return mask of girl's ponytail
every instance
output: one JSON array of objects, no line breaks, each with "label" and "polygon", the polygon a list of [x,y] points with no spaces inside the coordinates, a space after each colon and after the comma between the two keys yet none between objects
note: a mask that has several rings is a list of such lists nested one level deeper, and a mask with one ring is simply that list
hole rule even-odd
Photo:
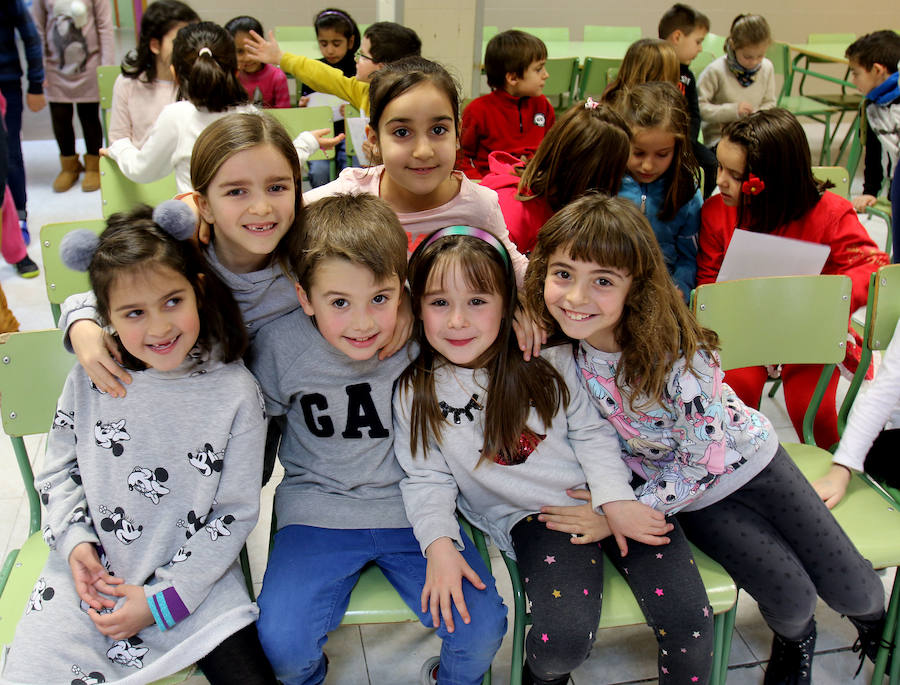
[{"label": "girl's ponytail", "polygon": [[237,61],[233,39],[225,29],[212,22],[201,22],[182,28],[177,34],[173,47],[172,62],[179,88],[178,99],[187,99],[196,106],[212,112],[220,112],[248,101],[247,94],[237,77]]}]

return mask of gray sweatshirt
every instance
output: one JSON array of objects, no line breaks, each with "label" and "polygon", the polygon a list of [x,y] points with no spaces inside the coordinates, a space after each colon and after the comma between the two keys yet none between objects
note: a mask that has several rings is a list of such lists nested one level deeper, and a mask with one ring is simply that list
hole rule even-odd
[{"label": "gray sweatshirt", "polygon": [[[194,353],[176,371],[135,371],[125,399],[112,398],[95,390],[81,367],[76,365],[66,382],[49,436],[44,466],[34,481],[47,510],[44,537],[52,551],[31,595],[2,668],[1,683],[40,683],[105,682],[147,683],[184,668],[211,651],[227,637],[256,619],[258,611],[247,595],[238,561],[240,549],[257,520],[265,427],[263,403],[255,381],[241,363],[223,364]],[[71,551],[82,542],[97,544],[100,558],[110,573],[142,588],[156,623],[125,640],[108,639],[97,630],[77,596],[68,562]]]},{"label": "gray sweatshirt", "polygon": [[286,416],[287,424],[278,454],[286,473],[275,494],[275,508],[279,527],[296,524],[339,529],[396,528],[409,527],[398,484],[404,473],[394,457],[394,433],[391,414],[391,396],[395,381],[410,362],[408,347],[385,360],[354,361],[333,347],[322,337],[309,318],[299,309],[261,328],[251,352],[250,367],[264,391],[267,410],[271,416]]},{"label": "gray sweatshirt", "polygon": [[566,382],[570,398],[567,409],[560,409],[549,426],[544,426],[533,410],[527,424],[538,436],[537,444],[520,441],[519,464],[511,465],[479,460],[483,441],[484,413],[478,405],[484,406],[487,372],[446,365],[435,370],[436,394],[446,417],[440,445],[431,440],[426,459],[419,449],[415,458],[411,456],[410,433],[411,392],[398,388],[394,398],[395,447],[397,458],[408,475],[401,483],[404,503],[423,553],[436,538],[449,537],[461,548],[462,542],[455,513],[457,507],[469,521],[490,535],[500,549],[512,554],[511,529],[526,516],[539,512],[542,506],[564,506],[584,504],[568,496],[565,490],[590,488],[595,509],[610,501],[634,500],[629,471],[620,457],[620,449],[614,428],[597,414],[584,387],[579,383],[571,346],[566,345],[545,350],[541,356],[554,366]]}]

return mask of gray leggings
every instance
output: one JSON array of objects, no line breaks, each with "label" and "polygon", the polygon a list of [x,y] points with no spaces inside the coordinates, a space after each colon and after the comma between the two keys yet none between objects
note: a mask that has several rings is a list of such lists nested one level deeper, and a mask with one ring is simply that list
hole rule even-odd
[{"label": "gray leggings", "polygon": [[783,448],[779,448],[770,464],[747,484],[724,499],[700,510],[677,514],[688,539],[729,571],[739,587],[746,590],[758,603],[761,613],[772,630],[788,640],[803,639],[811,628],[818,595],[839,613],[865,620],[876,620],[884,610],[884,587],[869,562],[863,558]]}]

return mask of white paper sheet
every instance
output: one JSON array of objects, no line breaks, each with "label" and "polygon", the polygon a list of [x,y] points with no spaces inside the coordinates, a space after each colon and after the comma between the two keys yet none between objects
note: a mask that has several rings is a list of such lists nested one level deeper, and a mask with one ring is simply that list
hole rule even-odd
[{"label": "white paper sheet", "polygon": [[737,229],[734,233],[718,273],[717,282],[745,278],[775,276],[816,275],[820,273],[830,253],[830,246],[806,241]]},{"label": "white paper sheet", "polygon": [[355,117],[346,119],[345,126],[345,132],[350,136],[356,156],[359,160],[360,164],[364,166],[369,164],[369,160],[363,150],[363,142],[367,141],[365,130],[368,123],[368,117]]},{"label": "white paper sheet", "polygon": [[311,107],[324,106],[331,107],[333,112],[333,121],[339,121],[343,119],[341,112],[341,107],[347,103],[335,95],[318,92],[312,92],[307,97],[309,98],[306,106]]}]

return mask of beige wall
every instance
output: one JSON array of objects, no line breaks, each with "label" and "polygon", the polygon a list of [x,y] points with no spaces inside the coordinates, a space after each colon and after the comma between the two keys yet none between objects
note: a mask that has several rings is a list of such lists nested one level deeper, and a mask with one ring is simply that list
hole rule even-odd
[{"label": "beige wall", "polygon": [[[858,0],[851,2],[832,0],[758,0],[750,5],[718,2],[714,5],[697,4],[710,18],[713,32],[725,34],[735,14],[750,8],[769,19],[775,39],[789,41],[803,41],[810,32],[851,32],[859,35],[880,28],[894,28],[900,30],[900,5],[894,0]],[[586,2],[582,0],[554,0],[551,4],[544,0],[484,0],[484,25],[498,25],[502,30],[513,26],[570,26],[572,40],[582,39],[582,26],[588,24],[639,25],[645,34],[655,36],[659,16],[674,0],[644,0],[633,5],[626,2]],[[248,13],[257,17],[267,28],[278,24],[309,25],[317,11],[326,6],[326,0],[296,0],[288,3],[283,0],[260,0],[251,4],[244,0],[187,0],[206,19],[223,22],[238,14]],[[351,13],[359,23],[372,23],[375,19],[375,0],[335,0],[334,4]],[[417,0],[418,5],[429,4],[436,10],[455,5],[455,0],[445,4],[434,0]],[[430,55],[426,39],[425,52]]]}]

